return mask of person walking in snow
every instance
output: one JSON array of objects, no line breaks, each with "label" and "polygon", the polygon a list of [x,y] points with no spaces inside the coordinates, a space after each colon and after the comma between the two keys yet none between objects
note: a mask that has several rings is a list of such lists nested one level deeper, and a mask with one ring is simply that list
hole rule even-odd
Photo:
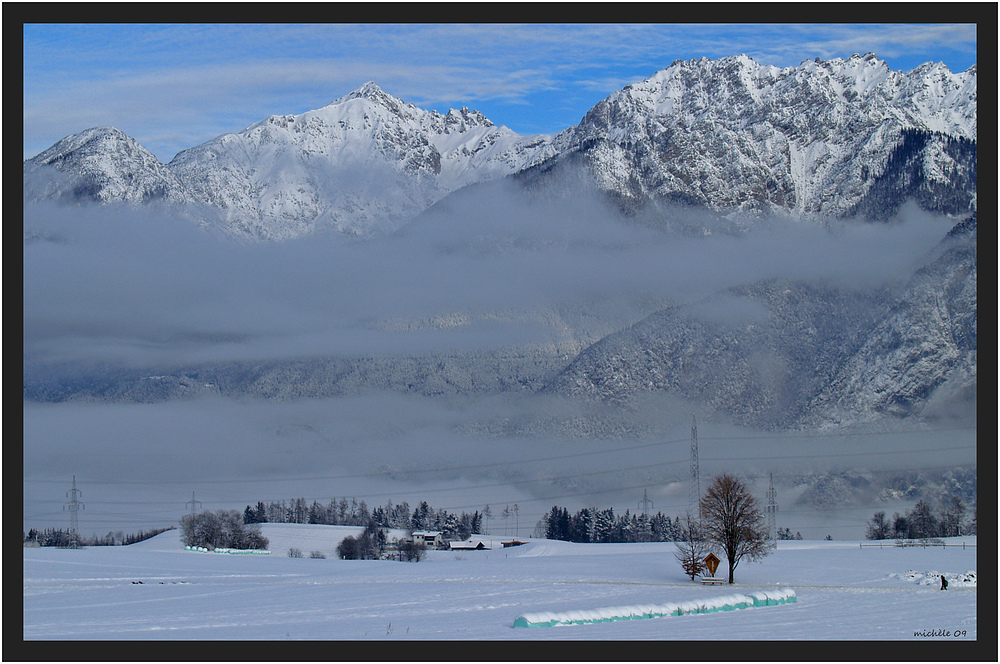
[{"label": "person walking in snow", "polygon": [[941,575],[941,590],[947,590],[948,583],[944,575]]}]

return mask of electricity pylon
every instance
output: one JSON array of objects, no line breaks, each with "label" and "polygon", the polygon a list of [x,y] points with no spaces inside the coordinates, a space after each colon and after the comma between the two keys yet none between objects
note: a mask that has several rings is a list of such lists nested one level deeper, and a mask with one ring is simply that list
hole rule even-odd
[{"label": "electricity pylon", "polygon": [[84,504],[79,501],[77,497],[82,496],[82,491],[78,490],[76,486],[75,475],[73,475],[72,488],[65,494],[70,500],[68,504],[64,506],[64,510],[68,510],[70,514],[70,539],[69,546],[76,549],[79,545],[78,522],[78,511],[84,508]]},{"label": "electricity pylon", "polygon": [[642,501],[637,504],[637,508],[641,508],[642,512],[641,527],[641,541],[648,542],[651,540],[651,527],[648,515],[648,508],[652,508],[653,504],[648,498],[646,490],[644,488],[644,496]]},{"label": "electricity pylon", "polygon": [[688,507],[688,512],[697,520],[700,516],[700,478],[698,444],[696,418],[692,415],[691,441],[690,458],[690,477]]},{"label": "electricity pylon", "polygon": [[184,504],[186,508],[190,505],[190,511],[193,516],[197,512],[197,507],[203,504],[199,501],[195,501],[195,493],[196,492],[192,491],[192,499]]},{"label": "electricity pylon", "polygon": [[773,474],[770,474],[769,487],[767,491],[767,502],[766,509],[767,517],[768,537],[771,547],[776,549],[777,536],[776,523],[776,514],[777,510],[776,493],[773,482]]}]

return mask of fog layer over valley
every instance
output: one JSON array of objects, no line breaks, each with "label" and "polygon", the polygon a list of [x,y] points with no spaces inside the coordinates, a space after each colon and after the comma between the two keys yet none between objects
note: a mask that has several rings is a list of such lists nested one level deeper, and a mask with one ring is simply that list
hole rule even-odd
[{"label": "fog layer over valley", "polygon": [[[275,243],[238,242],[153,210],[26,204],[24,219],[24,525],[48,526],[72,475],[85,482],[96,519],[101,501],[147,505],[135,522],[153,526],[174,521],[193,490],[206,508],[241,508],[259,500],[355,496],[371,505],[422,500],[454,512],[519,502],[524,534],[551,505],[635,508],[647,487],[655,509],[673,516],[684,512],[691,420],[696,415],[702,440],[702,474],[736,470],[758,482],[775,472],[790,503],[831,473],[865,476],[816,509],[852,507],[863,515],[890,500],[907,501],[961,466],[975,466],[975,230],[946,240],[957,220],[906,207],[887,224],[779,216],[738,224],[719,214],[677,207],[624,216],[599,194],[582,187],[553,198],[530,194],[508,179],[468,188],[434,206],[394,234],[363,241],[329,233]],[[873,333],[912,302],[917,271],[932,264],[940,278],[919,288],[923,294],[948,283],[956,245],[972,290],[970,324],[967,295],[945,288],[965,309],[943,304],[973,336],[939,351],[944,360],[897,390],[891,375],[857,378]],[[908,401],[844,400],[844,390],[877,380],[881,391],[906,391]],[[884,492],[904,472],[921,472],[915,492]],[[864,519],[831,524],[833,536],[861,537]],[[806,516],[791,513],[781,525],[805,532]],[[94,530],[128,528],[128,520],[109,518]]]}]

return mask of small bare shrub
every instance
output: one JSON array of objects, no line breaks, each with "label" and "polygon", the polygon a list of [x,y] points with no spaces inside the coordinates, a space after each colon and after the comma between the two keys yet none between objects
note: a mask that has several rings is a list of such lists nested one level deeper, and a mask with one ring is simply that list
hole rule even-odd
[{"label": "small bare shrub", "polygon": [[416,543],[412,540],[400,541],[397,547],[400,561],[407,561],[418,562],[423,558],[426,551],[426,546],[422,543]]}]

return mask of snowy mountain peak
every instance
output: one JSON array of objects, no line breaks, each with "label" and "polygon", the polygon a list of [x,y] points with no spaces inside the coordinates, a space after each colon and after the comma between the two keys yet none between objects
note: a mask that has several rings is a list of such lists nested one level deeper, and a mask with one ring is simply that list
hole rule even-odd
[{"label": "snowy mountain peak", "polygon": [[425,111],[386,92],[372,80],[357,89],[331,103],[327,108],[332,109],[343,105],[353,100],[364,100],[406,119],[427,124],[436,125],[435,129],[448,133],[457,126],[472,127],[493,127],[495,124],[478,111],[463,106],[461,109],[450,109],[443,115],[436,110]]},{"label": "snowy mountain peak", "polygon": [[116,146],[136,154],[149,153],[140,144],[115,127],[102,126],[90,128],[63,138],[48,149],[28,161],[38,163],[56,163],[82,150],[89,154],[94,154]]},{"label": "snowy mountain peak", "polygon": [[495,127],[494,123],[480,112],[476,110],[471,110],[466,107],[459,109],[450,109],[444,117],[446,126],[459,124],[471,127]]},{"label": "snowy mountain peak", "polygon": [[228,134],[178,154],[168,167],[189,185],[199,198],[222,211],[224,228],[237,235],[273,239],[296,237],[324,229],[352,235],[367,236],[386,233],[460,186],[505,176],[552,155],[554,150],[547,137],[522,137],[504,127],[497,127],[479,112],[464,108],[443,114],[418,108],[387,93],[371,81],[324,107],[297,115],[272,116],[236,134]]},{"label": "snowy mountain peak", "polygon": [[114,127],[94,127],[66,137],[35,157],[23,162],[23,201],[54,199],[75,203],[86,201],[144,203],[159,200],[194,202],[185,188],[153,154],[135,140]]},{"label": "snowy mountain peak", "polygon": [[353,99],[364,99],[391,110],[398,112],[404,107],[416,108],[411,104],[406,104],[401,100],[385,92],[373,81],[368,81],[360,87],[335,101],[332,105],[340,104]]},{"label": "snowy mountain peak", "polygon": [[368,81],[354,91],[348,94],[347,97],[351,98],[358,97],[363,97],[370,98],[385,94],[383,90],[373,81]]}]

